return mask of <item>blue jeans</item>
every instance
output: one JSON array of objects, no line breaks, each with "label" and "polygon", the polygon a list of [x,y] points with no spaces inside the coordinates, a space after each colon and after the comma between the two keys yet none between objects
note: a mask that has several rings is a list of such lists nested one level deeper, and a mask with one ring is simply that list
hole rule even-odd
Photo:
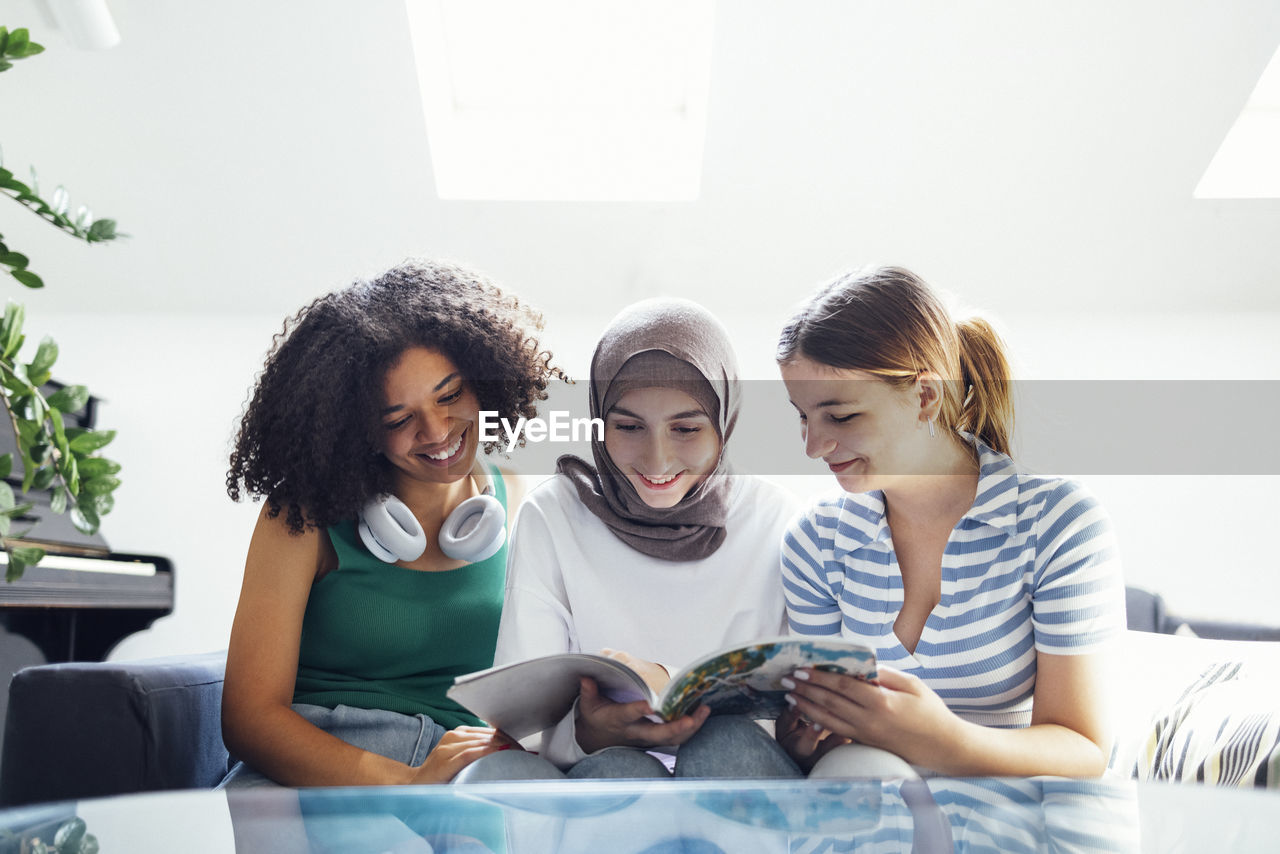
[{"label": "blue jeans", "polygon": [[[674,776],[685,778],[798,778],[804,775],[771,736],[751,719],[740,716],[712,716],[677,752]],[[470,765],[455,778],[455,783],[465,783],[502,780],[555,779],[603,779],[658,778],[673,776],[661,761],[639,748],[618,746],[602,750],[583,759],[564,773],[543,757],[519,751],[504,751],[483,757]]]},{"label": "blue jeans", "polygon": [[[444,734],[445,728],[423,714],[409,715],[383,710],[372,710],[340,705],[332,709],[308,704],[293,704],[292,709],[315,726],[357,747],[415,767],[421,765]],[[261,773],[239,761],[216,788],[244,788],[279,785]]]}]

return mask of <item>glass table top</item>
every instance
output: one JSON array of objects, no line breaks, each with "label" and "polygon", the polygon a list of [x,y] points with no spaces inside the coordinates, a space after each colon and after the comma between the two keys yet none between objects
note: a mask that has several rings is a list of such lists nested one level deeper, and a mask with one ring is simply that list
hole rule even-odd
[{"label": "glass table top", "polygon": [[582,781],[349,789],[266,789],[158,793],[0,810],[0,854],[32,851],[32,838],[51,841],[61,826],[74,836],[79,818],[102,852],[398,852],[450,854],[529,854],[533,852],[618,852],[624,854],[830,854],[849,851],[884,852],[1274,852],[1280,849],[1280,793],[1178,784],[1140,784],[1129,781],[1072,781],[1055,778],[1009,779],[935,779],[923,781]]}]

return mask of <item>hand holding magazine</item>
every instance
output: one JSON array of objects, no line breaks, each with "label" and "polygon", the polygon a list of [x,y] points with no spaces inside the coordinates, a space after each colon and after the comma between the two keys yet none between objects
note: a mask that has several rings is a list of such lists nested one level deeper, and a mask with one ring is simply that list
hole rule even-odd
[{"label": "hand holding magazine", "polygon": [[647,700],[660,718],[669,721],[689,713],[705,703],[713,714],[744,714],[757,719],[775,719],[787,708],[780,680],[800,667],[812,667],[876,679],[874,652],[866,646],[835,638],[780,637],[739,645],[707,655],[674,674],[661,694],[654,693],[639,675],[620,661],[601,655],[564,653],[496,667],[459,677],[446,694],[493,726],[518,739],[554,726],[572,709],[582,676],[594,679],[603,694],[616,702]]}]

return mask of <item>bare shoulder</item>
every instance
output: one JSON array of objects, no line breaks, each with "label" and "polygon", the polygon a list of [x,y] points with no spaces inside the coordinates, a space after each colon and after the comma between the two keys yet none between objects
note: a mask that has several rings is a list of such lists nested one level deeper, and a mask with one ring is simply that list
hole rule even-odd
[{"label": "bare shoulder", "polygon": [[264,504],[254,529],[246,563],[246,576],[252,572],[266,571],[283,581],[305,579],[308,585],[333,568],[336,563],[336,555],[324,531],[310,526],[298,533],[291,529],[284,515],[271,516],[268,506]]}]

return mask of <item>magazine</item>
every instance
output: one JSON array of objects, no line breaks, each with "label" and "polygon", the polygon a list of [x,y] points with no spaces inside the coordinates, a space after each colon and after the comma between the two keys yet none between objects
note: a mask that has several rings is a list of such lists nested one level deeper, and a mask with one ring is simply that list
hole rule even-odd
[{"label": "magazine", "polygon": [[713,714],[744,714],[756,719],[776,719],[787,707],[782,679],[801,666],[846,673],[872,680],[876,678],[874,653],[869,647],[836,638],[779,637],[731,647],[709,654],[674,674],[661,694],[655,694],[638,674],[621,662],[602,655],[569,652],[496,667],[456,678],[447,696],[493,726],[518,739],[554,726],[569,712],[578,694],[581,677],[593,678],[604,695],[616,702],[647,700],[661,720],[671,721],[706,704]]}]

